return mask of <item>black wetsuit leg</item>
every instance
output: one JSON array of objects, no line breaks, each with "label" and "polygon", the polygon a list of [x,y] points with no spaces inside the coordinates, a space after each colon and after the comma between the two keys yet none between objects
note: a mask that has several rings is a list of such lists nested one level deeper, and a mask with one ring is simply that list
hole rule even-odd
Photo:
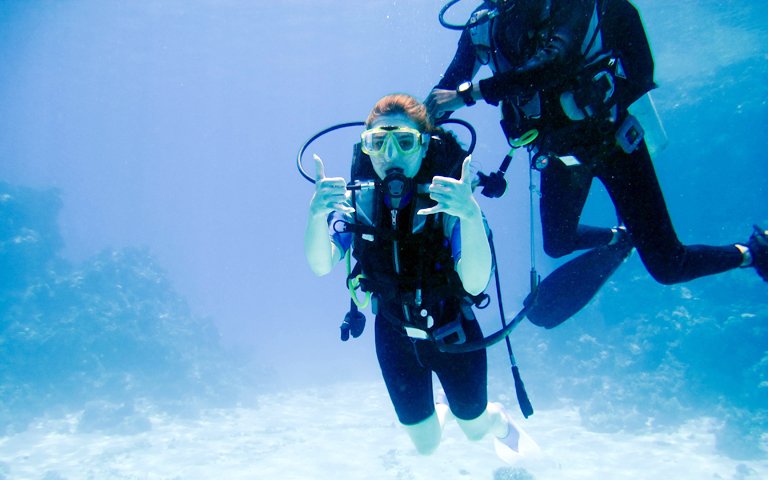
[{"label": "black wetsuit leg", "polygon": [[[485,350],[458,354],[440,352],[432,341],[414,340],[405,335],[403,331],[382,316],[377,316],[375,323],[377,357],[389,395],[399,420],[403,425],[414,425],[424,420],[434,413],[434,402],[432,390],[432,371],[436,372],[450,403],[451,410],[456,417],[467,420],[476,418],[485,410],[487,403],[487,363]],[[483,336],[477,321],[466,322],[465,331],[468,341],[477,340]]]},{"label": "black wetsuit leg", "polygon": [[432,372],[422,361],[418,356],[415,344],[418,341],[408,337],[385,318],[380,315],[375,318],[375,340],[377,357],[384,381],[400,423],[406,425],[414,425],[428,418],[434,411],[434,405],[432,389]]},{"label": "black wetsuit leg", "polygon": [[[487,355],[484,349],[458,354],[440,352],[434,343],[430,342],[430,345],[425,345],[429,350],[429,356],[433,359],[432,364],[449,401],[451,410],[455,417],[464,420],[471,420],[476,418],[484,412],[488,404],[487,391]],[[483,334],[477,321],[464,321],[464,331],[469,342],[482,340]]]},{"label": "black wetsuit leg", "polygon": [[645,145],[641,144],[631,155],[617,149],[595,163],[594,172],[605,186],[645,266],[654,279],[663,284],[679,283],[703,276],[718,273],[739,267],[743,259],[740,251],[733,245],[722,246],[684,245],[680,242],[674,230],[652,161]]},{"label": "black wetsuit leg", "polygon": [[609,243],[613,237],[611,229],[578,224],[592,183],[593,175],[589,167],[582,165],[567,166],[560,161],[554,160],[541,172],[541,190],[540,209],[544,250],[549,256],[557,258],[571,253],[576,250],[589,249]]}]

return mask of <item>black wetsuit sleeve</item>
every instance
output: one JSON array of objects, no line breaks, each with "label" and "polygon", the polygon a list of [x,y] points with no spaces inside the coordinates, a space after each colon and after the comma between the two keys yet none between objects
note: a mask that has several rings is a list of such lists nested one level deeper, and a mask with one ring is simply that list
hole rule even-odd
[{"label": "black wetsuit sleeve", "polygon": [[435,88],[450,90],[454,90],[463,82],[471,79],[475,72],[475,48],[471,40],[469,30],[464,29],[459,40],[457,50],[448,68]]},{"label": "black wetsuit sleeve", "polygon": [[564,2],[553,2],[550,25],[542,34],[541,44],[530,57],[517,66],[505,72],[496,74],[492,77],[479,82],[480,89],[486,102],[495,105],[506,97],[542,90],[562,82],[564,77],[570,78],[578,69],[582,61],[581,46],[587,31],[594,7],[594,0],[572,0]]}]

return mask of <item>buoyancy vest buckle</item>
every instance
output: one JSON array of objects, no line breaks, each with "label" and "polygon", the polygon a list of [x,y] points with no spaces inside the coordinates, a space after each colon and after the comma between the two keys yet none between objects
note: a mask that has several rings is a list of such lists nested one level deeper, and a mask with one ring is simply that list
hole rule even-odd
[{"label": "buoyancy vest buckle", "polygon": [[434,326],[434,320],[427,309],[420,309],[417,315],[411,316],[419,319],[419,325],[404,322],[402,326],[404,333],[410,338],[420,340],[427,340],[432,341],[440,345],[459,345],[466,342],[466,335],[463,321],[465,317],[463,310],[460,310],[455,319],[448,323],[437,327]]},{"label": "buoyancy vest buckle", "polygon": [[644,129],[633,115],[627,115],[627,116],[617,130],[615,135],[616,143],[625,153],[630,154],[636,150],[644,138]]},{"label": "buoyancy vest buckle", "polygon": [[466,334],[463,327],[462,316],[460,316],[453,321],[434,330],[432,334],[432,339],[437,343],[443,345],[458,345],[466,342]]}]

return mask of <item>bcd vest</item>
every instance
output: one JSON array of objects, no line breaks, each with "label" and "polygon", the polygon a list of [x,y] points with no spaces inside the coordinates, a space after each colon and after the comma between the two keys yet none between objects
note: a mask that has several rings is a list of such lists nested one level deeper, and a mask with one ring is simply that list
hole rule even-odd
[{"label": "bcd vest", "polygon": [[[359,143],[354,150],[352,169],[352,179],[362,183],[375,184],[377,188],[365,188],[353,191],[356,211],[353,223],[335,229],[354,233],[352,249],[356,264],[348,280],[361,274],[360,285],[363,291],[371,292],[376,300],[377,314],[383,315],[394,323],[409,323],[423,329],[438,327],[449,320],[442,313],[446,311],[459,311],[468,295],[464,290],[454,265],[449,238],[450,232],[444,232],[444,214],[424,216],[414,213],[420,209],[434,205],[426,190],[434,175],[458,177],[465,153],[451,133],[439,130],[431,138],[429,150],[414,181],[414,196],[406,206],[394,212],[385,203],[383,190],[373,170],[369,157],[360,150]],[[439,323],[433,325],[426,324],[433,319]]]}]

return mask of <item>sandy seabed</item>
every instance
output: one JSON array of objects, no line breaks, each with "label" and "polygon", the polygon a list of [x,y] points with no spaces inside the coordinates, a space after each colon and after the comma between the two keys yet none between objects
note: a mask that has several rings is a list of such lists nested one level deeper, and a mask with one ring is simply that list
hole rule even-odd
[{"label": "sandy seabed", "polygon": [[674,432],[635,435],[626,433],[600,434],[582,428],[577,408],[537,411],[531,418],[517,420],[543,449],[539,457],[522,459],[514,465],[506,465],[495,454],[491,438],[476,442],[467,441],[454,421],[447,424],[439,451],[428,457],[417,455],[404,431],[399,428],[382,383],[367,383],[349,383],[262,396],[254,407],[207,410],[193,419],[162,415],[149,415],[151,428],[135,434],[78,433],[79,414],[37,421],[28,430],[0,438],[0,480],[153,479],[330,479],[396,479],[400,480],[467,479],[521,480],[542,479],[749,479],[768,478],[768,461],[739,462],[716,453],[712,419],[693,420]]}]

